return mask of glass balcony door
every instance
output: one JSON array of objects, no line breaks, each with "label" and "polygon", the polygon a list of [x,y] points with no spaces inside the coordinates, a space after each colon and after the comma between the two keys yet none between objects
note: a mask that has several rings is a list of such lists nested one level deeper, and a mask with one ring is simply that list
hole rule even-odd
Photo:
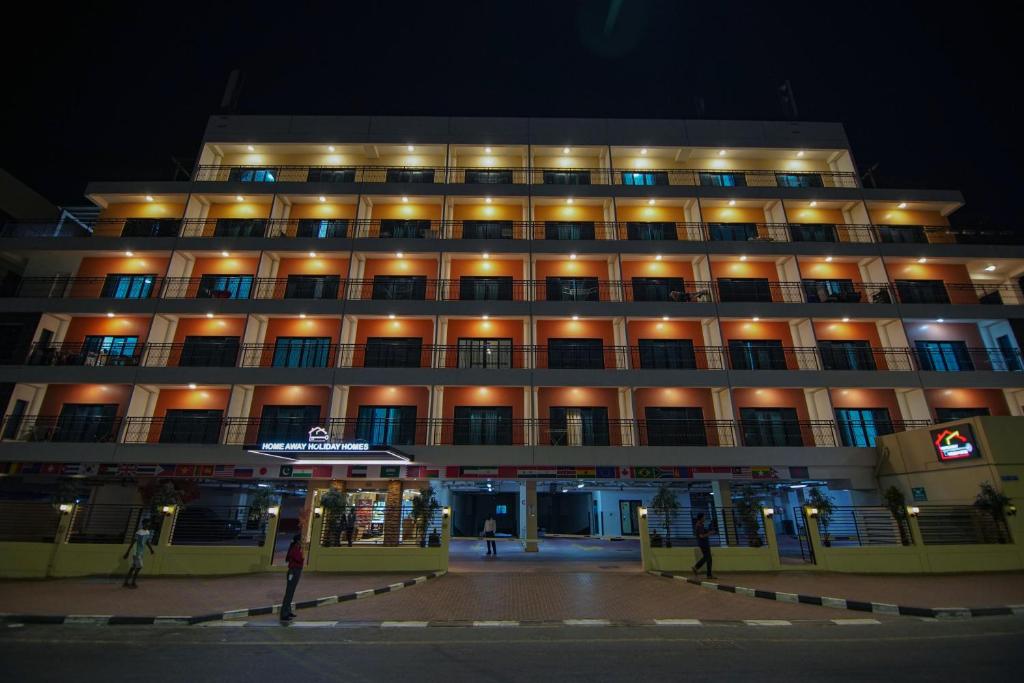
[{"label": "glass balcony door", "polygon": [[824,370],[876,370],[876,363],[868,340],[844,340],[842,341],[819,341],[819,348]]},{"label": "glass balcony door", "polygon": [[553,339],[548,339],[548,369],[605,369],[602,339]]},{"label": "glass balcony door", "polygon": [[249,275],[229,275],[207,274],[201,276],[196,298],[248,299],[251,295],[253,276]]},{"label": "glass balcony door", "polygon": [[283,298],[324,299],[337,299],[340,286],[340,275],[289,275],[287,281]]},{"label": "glass balcony door", "polygon": [[704,423],[703,409],[699,407],[646,407],[645,412],[647,436],[647,446],[707,446],[707,437]]},{"label": "glass balcony door", "polygon": [[236,365],[241,338],[229,336],[187,336],[184,340],[178,364],[184,367],[230,367]]},{"label": "glass balcony door", "polygon": [[512,368],[512,338],[460,338],[457,343],[458,363],[458,368]]},{"label": "glass balcony door", "polygon": [[551,407],[549,411],[550,421],[550,437],[552,445],[585,446],[608,446],[610,441],[609,436],[608,412],[606,407]]},{"label": "glass balcony door", "polygon": [[417,337],[406,338],[402,337],[389,338],[371,337],[366,340],[366,349],[364,359],[364,367],[393,367],[416,368],[421,367],[422,345],[422,339]]},{"label": "glass balcony door", "polygon": [[799,447],[804,445],[797,417],[797,411],[793,408],[741,408],[740,413],[744,446],[763,446],[778,447],[782,446]]},{"label": "glass balcony door", "polygon": [[888,408],[844,408],[836,410],[837,425],[839,430],[842,444],[849,447],[875,447],[877,435],[893,433],[894,429]]},{"label": "glass balcony door", "polygon": [[462,276],[460,280],[460,300],[513,300],[513,278],[509,276],[488,277],[476,276]]},{"label": "glass balcony door", "polygon": [[153,274],[108,274],[105,278],[100,297],[120,299],[148,299],[152,294],[157,275]]},{"label": "glass balcony door", "polygon": [[684,291],[684,283],[682,278],[672,277],[653,278],[647,277],[632,277],[633,301],[672,301],[672,292],[678,292],[677,296],[681,297]]},{"label": "glass balcony door", "polygon": [[595,224],[591,221],[545,221],[545,240],[552,240],[569,241],[582,240],[591,240],[595,239]]},{"label": "glass balcony door", "polygon": [[321,407],[317,405],[265,405],[262,409],[258,435],[258,442],[278,441],[295,442],[307,442],[309,430],[321,423]]},{"label": "glass balcony door", "polygon": [[358,411],[356,429],[356,438],[367,442],[372,445],[410,445],[414,443],[416,428],[416,406],[359,406]]},{"label": "glass balcony door", "polygon": [[639,339],[639,353],[640,367],[644,369],[696,369],[697,365],[694,346],[692,340],[652,339]]},{"label": "glass balcony door", "polygon": [[52,437],[52,441],[90,443],[113,441],[115,437],[116,416],[119,409],[118,404],[64,404],[58,417]]},{"label": "glass balcony door", "polygon": [[349,221],[346,219],[300,219],[298,222],[296,236],[298,237],[324,239],[333,238],[346,238],[348,235],[348,227]]},{"label": "glass balcony door", "polygon": [[671,222],[638,222],[632,221],[627,223],[627,236],[629,240],[651,241],[654,240],[678,240],[675,223]]},{"label": "glass balcony door", "polygon": [[329,364],[331,337],[277,337],[272,362],[273,367],[327,367]]},{"label": "glass balcony door", "polygon": [[780,340],[729,340],[729,347],[731,367],[738,370],[783,370],[787,369],[785,354]]},{"label": "glass balcony door", "polygon": [[133,365],[137,363],[136,355],[138,348],[138,336],[87,335],[84,339],[81,352],[81,365]]},{"label": "glass balcony door", "polygon": [[376,300],[424,300],[426,296],[426,276],[391,276],[379,275],[374,277],[372,289],[372,298]]},{"label": "glass balcony door", "polygon": [[974,365],[965,342],[959,341],[937,341],[917,340],[915,344],[919,363],[921,370],[944,372],[974,371]]},{"label": "glass balcony door", "polygon": [[547,301],[599,301],[599,282],[597,277],[581,277],[577,278],[555,277],[547,277],[546,282]]},{"label": "glass balcony door", "polygon": [[512,445],[512,408],[503,406],[497,407],[473,407],[456,406],[454,410],[454,418],[453,441],[455,445]]},{"label": "glass balcony door", "polygon": [[159,439],[160,443],[215,444],[219,442],[219,438],[223,415],[223,410],[170,409],[166,411]]},{"label": "glass balcony door", "polygon": [[770,280],[761,278],[718,278],[719,297],[721,302],[772,302],[772,294]]},{"label": "glass balcony door", "polygon": [[513,221],[510,220],[504,221],[465,220],[462,225],[462,239],[513,239],[514,235],[513,228]]}]

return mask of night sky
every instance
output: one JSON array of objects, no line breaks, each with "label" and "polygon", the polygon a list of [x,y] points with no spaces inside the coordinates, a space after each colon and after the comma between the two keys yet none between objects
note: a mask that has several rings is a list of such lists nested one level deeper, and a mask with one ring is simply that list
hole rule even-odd
[{"label": "night sky", "polygon": [[962,3],[949,10],[938,3],[863,2],[758,3],[616,0],[512,2],[333,2],[325,9],[309,9],[304,3],[208,2],[197,7],[165,2],[150,10],[138,3],[118,8],[109,3],[34,4],[25,20],[5,26],[1,165],[58,204],[82,204],[85,184],[91,180],[173,178],[173,156],[190,168],[209,114],[217,113],[226,78],[233,67],[243,69],[246,78],[237,113],[290,114],[496,115],[662,118],[788,119],[776,93],[779,84],[791,80],[802,119],[844,122],[861,172],[877,162],[878,186],[961,189],[969,204],[953,217],[956,224],[1013,226],[1021,184],[1018,104],[1011,97],[1019,82],[1020,41],[1016,21],[981,2]]}]

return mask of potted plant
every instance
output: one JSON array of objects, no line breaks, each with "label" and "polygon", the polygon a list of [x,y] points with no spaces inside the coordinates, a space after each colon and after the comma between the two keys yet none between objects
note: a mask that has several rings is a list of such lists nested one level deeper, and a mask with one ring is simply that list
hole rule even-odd
[{"label": "potted plant", "polygon": [[741,497],[733,503],[737,521],[747,537],[749,547],[762,547],[762,540],[759,531],[759,520],[760,508],[751,487],[744,487]]},{"label": "potted plant", "polygon": [[989,514],[992,518],[997,531],[997,543],[1006,543],[1007,539],[1004,533],[1005,515],[1006,510],[1011,504],[1011,499],[988,482],[984,482],[979,485],[980,490],[974,502],[974,507]]},{"label": "potted plant", "polygon": [[902,545],[910,545],[909,531],[907,527],[907,521],[908,517],[905,498],[903,492],[893,484],[882,494],[886,505],[896,522],[899,532]]},{"label": "potted plant", "polygon": [[247,530],[256,530],[258,534],[258,543],[261,547],[265,544],[266,534],[265,518],[269,507],[279,502],[276,496],[269,488],[258,488],[249,495],[249,504],[247,512],[246,525]]},{"label": "potted plant", "polygon": [[198,485],[193,481],[187,480],[183,481],[161,480],[152,479],[139,487],[139,491],[144,507],[148,508],[148,514],[152,524],[151,529],[158,538],[164,517],[162,510],[165,506],[172,506],[179,510],[189,502],[199,497]]},{"label": "potted plant", "polygon": [[[428,528],[432,518],[440,506],[433,488],[428,485],[421,490],[418,496],[412,499],[412,516],[415,521],[417,531],[420,537],[420,547],[428,547]],[[433,545],[433,537],[437,533],[431,534],[431,545]],[[437,546],[441,545],[439,535],[437,541]]]},{"label": "potted plant", "polygon": [[674,491],[667,485],[663,485],[658,492],[652,501],[651,508],[656,512],[662,516],[662,520],[664,524],[665,536],[663,542],[663,547],[671,547],[671,524],[680,507]]},{"label": "potted plant", "polygon": [[328,546],[341,546],[341,536],[344,529],[347,500],[345,494],[338,489],[329,489],[319,497],[319,505],[323,508],[324,518],[323,545]]},{"label": "potted plant", "polygon": [[808,497],[808,505],[818,510],[817,518],[823,546],[827,547],[831,547],[831,537],[828,530],[834,513],[834,504],[832,498],[822,493],[819,488],[813,488]]}]

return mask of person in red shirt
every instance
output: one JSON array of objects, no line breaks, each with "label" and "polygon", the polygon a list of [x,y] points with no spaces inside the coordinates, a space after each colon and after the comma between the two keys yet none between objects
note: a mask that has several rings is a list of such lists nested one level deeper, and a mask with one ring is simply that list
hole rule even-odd
[{"label": "person in red shirt", "polygon": [[293,599],[305,562],[301,542],[302,538],[300,534],[295,534],[287,552],[286,559],[288,568],[286,590],[280,613],[280,620],[286,622],[294,619],[295,615],[292,609]]}]

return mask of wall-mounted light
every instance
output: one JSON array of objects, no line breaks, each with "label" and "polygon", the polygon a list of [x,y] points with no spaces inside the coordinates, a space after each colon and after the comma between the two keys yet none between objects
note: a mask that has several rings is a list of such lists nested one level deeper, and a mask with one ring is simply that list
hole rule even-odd
[{"label": "wall-mounted light", "polygon": [[313,251],[311,251],[307,253],[310,258],[316,258],[317,256],[317,252]]},{"label": "wall-mounted light", "polygon": [[648,514],[648,511],[646,507],[639,507],[638,509],[638,513],[640,517],[646,519]]},{"label": "wall-mounted light", "polygon": [[577,254],[575,253],[570,253],[569,255],[569,259],[572,260],[576,260],[577,256]]},{"label": "wall-mounted light", "polygon": [[491,204],[493,200],[491,197],[486,197],[485,199],[485,203],[487,204]]},{"label": "wall-mounted light", "polygon": [[655,256],[655,260],[657,261],[661,261],[663,257],[663,255],[661,254],[656,254]]},{"label": "wall-mounted light", "polygon": [[489,259],[489,253],[485,252],[483,253],[482,254],[482,259],[486,260]]},{"label": "wall-mounted light", "polygon": [[936,318],[936,323],[944,323],[944,318],[938,318],[937,320]]},{"label": "wall-mounted light", "polygon": [[848,317],[844,317],[840,320],[845,323],[850,321],[850,318]]},{"label": "wall-mounted light", "polygon": [[107,312],[106,317],[110,318],[114,318],[115,317],[115,313],[111,312]]},{"label": "wall-mounted light", "polygon": [[392,313],[393,314],[388,314],[388,318],[394,320],[396,317],[396,315]]},{"label": "wall-mounted light", "polygon": [[250,144],[251,145],[247,145],[247,151],[252,152],[256,151],[254,146]]},{"label": "wall-mounted light", "polygon": [[996,270],[996,266],[990,264],[984,268],[985,271],[990,272],[991,272]]},{"label": "wall-mounted light", "polygon": [[335,152],[336,150],[335,146],[333,145],[328,145],[327,149],[328,149],[329,152]]},{"label": "wall-mounted light", "polygon": [[755,316],[751,319],[755,322],[757,322],[760,320],[759,316]]},{"label": "wall-mounted light", "polygon": [[811,208],[815,208],[817,206],[817,202],[813,200],[809,203],[809,205]]},{"label": "wall-mounted light", "polygon": [[574,321],[578,321],[579,320],[579,316],[578,315],[574,315],[570,318]]},{"label": "wall-mounted light", "polygon": [[741,255],[739,258],[740,261],[746,261],[748,257],[745,255]]},{"label": "wall-mounted light", "polygon": [[449,506],[445,506],[442,510],[442,514],[444,518],[449,518],[451,513],[451,509]]},{"label": "wall-mounted light", "polygon": [[807,507],[806,510],[807,514],[811,517],[817,517],[819,513],[819,512],[818,508],[814,507]]},{"label": "wall-mounted light", "polygon": [[663,315],[661,319],[663,320],[661,321],[667,321],[669,320],[669,316],[665,315]]},{"label": "wall-mounted light", "polygon": [[134,256],[134,252],[130,250],[126,251],[125,252],[125,256],[129,257],[133,257]]},{"label": "wall-mounted light", "polygon": [[907,506],[906,510],[910,516],[914,517],[918,516],[920,512],[920,508],[916,506]]},{"label": "wall-mounted light", "polygon": [[208,312],[204,315],[206,315],[206,318],[211,319],[214,317],[214,313],[210,312]]},{"label": "wall-mounted light", "polygon": [[161,511],[163,515],[171,515],[174,513],[176,505],[162,505]]},{"label": "wall-mounted light", "polygon": [[824,260],[825,262],[830,263],[833,261],[833,257],[831,256],[827,256]]},{"label": "wall-mounted light", "polygon": [[408,145],[407,146],[407,151],[409,152],[413,152],[416,150],[415,149],[414,145],[410,144]]},{"label": "wall-mounted light", "polygon": [[567,199],[566,197],[566,203],[567,205],[571,205],[574,203],[574,199],[572,197],[568,197]]},{"label": "wall-mounted light", "polygon": [[656,202],[657,201],[653,198],[652,198],[648,200],[647,204],[650,206],[654,206]]},{"label": "wall-mounted light", "polygon": [[1008,516],[1015,516],[1017,513],[1017,509],[1015,505],[1011,504],[1005,507],[1005,514]]},{"label": "wall-mounted light", "polygon": [[725,156],[727,152],[723,149],[722,149],[718,151],[718,155],[721,156]]},{"label": "wall-mounted light", "polygon": [[762,508],[762,513],[763,513],[765,517],[769,518],[773,517],[775,512],[773,508],[769,507],[766,507]]},{"label": "wall-mounted light", "polygon": [[489,315],[485,314],[481,316],[482,320],[489,320]]},{"label": "wall-mounted light", "polygon": [[300,313],[299,316],[300,319],[304,319],[308,316],[304,313]]},{"label": "wall-mounted light", "polygon": [[226,258],[230,256],[230,254],[227,250],[221,252],[222,257],[224,257]]},{"label": "wall-mounted light", "polygon": [[484,152],[487,154],[491,154],[492,152],[492,148],[488,146],[484,148]]},{"label": "wall-mounted light", "polygon": [[73,510],[74,504],[70,503],[61,503],[58,507],[61,514],[69,514]]},{"label": "wall-mounted light", "polygon": [[917,259],[917,261],[920,265],[921,264],[927,263],[927,258],[925,257],[921,257]]},{"label": "wall-mounted light", "polygon": [[396,252],[396,258],[400,259],[404,258],[404,252],[398,251],[400,252]]},{"label": "wall-mounted light", "polygon": [[316,506],[313,510],[314,516],[318,518],[322,516],[323,512],[323,508],[320,506]]},{"label": "wall-mounted light", "polygon": [[276,506],[271,506],[267,508],[267,514],[271,517],[275,517],[279,514],[280,510],[280,506],[274,505]]},{"label": "wall-mounted light", "polygon": [[408,196],[403,196],[400,200],[404,203],[408,203],[409,199]]},{"label": "wall-mounted light", "polygon": [[562,153],[564,154],[568,154],[570,153],[570,149],[569,147],[565,147],[562,149]]}]

